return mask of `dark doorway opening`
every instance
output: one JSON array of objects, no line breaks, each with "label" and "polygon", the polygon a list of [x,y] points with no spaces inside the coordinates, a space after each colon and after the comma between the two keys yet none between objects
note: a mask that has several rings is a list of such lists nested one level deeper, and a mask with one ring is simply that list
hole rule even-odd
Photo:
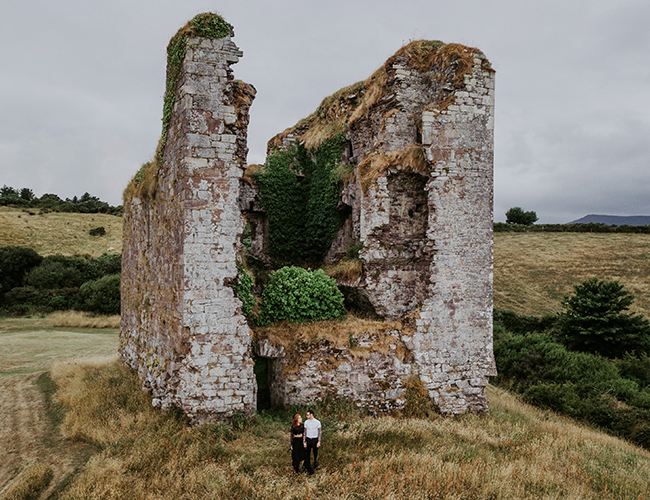
[{"label": "dark doorway opening", "polygon": [[254,366],[254,371],[257,383],[257,408],[258,410],[271,408],[271,394],[272,368],[273,358],[270,358],[258,356],[253,356]]}]

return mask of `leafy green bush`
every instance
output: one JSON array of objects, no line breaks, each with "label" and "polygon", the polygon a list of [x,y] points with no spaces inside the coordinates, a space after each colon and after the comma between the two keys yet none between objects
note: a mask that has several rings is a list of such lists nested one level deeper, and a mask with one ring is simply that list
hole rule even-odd
[{"label": "leafy green bush", "polygon": [[3,296],[14,287],[20,286],[23,282],[25,274],[42,262],[43,258],[32,249],[13,246],[0,247],[0,303],[3,299]]},{"label": "leafy green bush", "polygon": [[598,353],[607,357],[621,357],[627,352],[646,353],[650,352],[650,322],[639,315],[624,313],[633,302],[634,296],[617,281],[603,281],[593,278],[574,286],[574,295],[565,297],[562,303],[566,309],[565,313],[559,315],[557,323],[562,341],[572,350]]},{"label": "leafy green bush", "polygon": [[24,287],[15,287],[8,292],[5,296],[3,307],[6,312],[17,315],[29,314],[38,312],[45,313],[55,310],[65,310],[73,308],[77,300],[78,288],[40,289],[30,286]]},{"label": "leafy green bush", "polygon": [[105,276],[97,280],[89,281],[83,284],[79,291],[80,308],[85,310],[103,314],[120,314],[120,307],[121,303],[120,294],[120,274],[114,274]]},{"label": "leafy green bush", "polygon": [[328,276],[320,269],[314,272],[297,267],[284,267],[271,274],[269,281],[263,292],[262,309],[260,315],[260,324],[268,324],[276,321],[287,320],[294,322],[313,321],[336,318],[345,314],[343,303],[344,299],[334,280]]},{"label": "leafy green bush", "polygon": [[85,282],[96,277],[96,269],[93,262],[88,259],[77,257],[70,257],[59,255],[52,255],[44,258],[40,265],[32,269],[25,277],[24,281],[27,286],[31,286],[40,289],[49,289],[79,287]]},{"label": "leafy green bush", "polygon": [[510,224],[531,225],[535,223],[538,219],[536,212],[532,211],[525,211],[520,207],[512,207],[505,213],[506,217],[506,223]]},{"label": "leafy green bush", "polygon": [[252,288],[253,286],[253,277],[242,265],[238,265],[238,283],[233,287],[237,296],[242,302],[242,313],[248,318],[252,318],[253,308],[255,303],[255,299]]},{"label": "leafy green bush", "polygon": [[556,321],[556,316],[550,315],[546,315],[541,317],[525,315],[507,310],[495,310],[493,318],[495,323],[503,326],[506,330],[517,333],[536,332],[540,332],[545,331],[553,327]]},{"label": "leafy green bush", "polygon": [[97,271],[97,278],[107,275],[121,273],[122,258],[122,254],[104,254],[94,259],[94,260]]},{"label": "leafy green bush", "polygon": [[[525,401],[601,427],[616,435],[629,439],[650,449],[650,389],[631,378],[626,378],[618,367],[620,361],[613,361],[596,354],[569,351],[566,347],[555,340],[550,333],[537,332],[529,333],[515,333],[506,331],[500,324],[494,324],[494,351],[499,374],[492,382],[521,394]],[[632,358],[628,358],[628,371],[643,372],[644,367]]]},{"label": "leafy green bush", "polygon": [[[95,259],[91,258],[54,255],[43,258],[31,249],[16,247],[1,247],[0,252],[0,283],[2,287],[2,309],[7,313],[14,315],[50,312],[54,310],[62,310],[78,308],[102,313],[106,310],[119,311],[119,275],[121,271],[121,254],[105,254]],[[100,300],[89,299],[87,294],[80,298],[79,293],[83,284],[117,274],[117,306],[113,294],[106,295],[113,298],[105,304]]]}]

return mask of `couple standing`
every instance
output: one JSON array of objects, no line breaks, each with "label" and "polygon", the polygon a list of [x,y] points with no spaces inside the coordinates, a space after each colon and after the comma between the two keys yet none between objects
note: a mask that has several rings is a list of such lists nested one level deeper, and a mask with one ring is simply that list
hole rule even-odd
[{"label": "couple standing", "polygon": [[[291,432],[291,441],[292,461],[293,467],[296,473],[300,473],[300,463],[304,460],[304,467],[309,475],[313,474],[318,462],[318,450],[321,444],[321,422],[315,418],[312,410],[306,411],[306,421],[302,424],[302,417],[298,414],[294,414]],[[313,449],[314,463],[312,468],[309,460]]]}]

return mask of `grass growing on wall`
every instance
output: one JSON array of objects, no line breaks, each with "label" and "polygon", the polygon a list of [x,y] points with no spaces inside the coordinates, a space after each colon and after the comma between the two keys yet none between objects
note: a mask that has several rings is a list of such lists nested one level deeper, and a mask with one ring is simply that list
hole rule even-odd
[{"label": "grass growing on wall", "polygon": [[[440,82],[444,81],[450,86],[450,90],[445,98],[431,106],[442,111],[454,102],[453,91],[463,87],[465,75],[470,72],[474,63],[474,54],[478,49],[458,44],[446,44],[440,41],[415,40],[401,48],[367,79],[344,88],[325,98],[315,112],[292,127],[279,134],[270,141],[271,146],[279,146],[284,138],[293,133],[297,133],[299,141],[304,141],[306,147],[313,149],[340,133],[345,132],[357,122],[368,117],[371,109],[390,93],[389,74],[393,66],[398,60]],[[490,69],[490,64],[486,59],[483,64],[486,69]]]}]

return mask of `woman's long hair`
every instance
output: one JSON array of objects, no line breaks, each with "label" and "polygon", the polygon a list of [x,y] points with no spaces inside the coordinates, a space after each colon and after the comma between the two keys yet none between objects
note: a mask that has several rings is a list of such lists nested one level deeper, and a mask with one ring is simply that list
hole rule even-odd
[{"label": "woman's long hair", "polygon": [[295,414],[293,417],[293,420],[292,427],[296,427],[300,424],[298,424],[298,420],[300,417],[300,415],[299,414]]}]

